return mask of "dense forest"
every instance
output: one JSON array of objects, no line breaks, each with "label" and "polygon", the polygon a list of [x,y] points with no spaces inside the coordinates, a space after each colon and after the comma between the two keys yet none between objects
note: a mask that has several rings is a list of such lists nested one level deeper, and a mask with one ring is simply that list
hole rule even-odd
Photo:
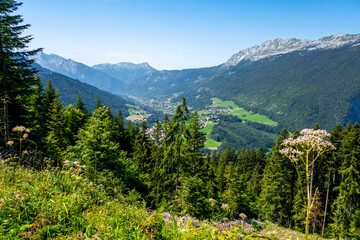
[{"label": "dense forest", "polygon": [[[222,152],[205,152],[204,147],[205,136],[200,132],[201,126],[197,113],[188,111],[185,97],[171,119],[167,116],[155,123],[151,132],[145,120],[139,125],[124,122],[121,110],[115,115],[99,98],[93,111],[86,109],[80,95],[75,106],[63,106],[57,90],[53,88],[50,80],[44,89],[33,68],[31,58],[38,50],[27,51],[26,46],[31,40],[30,36],[21,37],[21,33],[30,26],[22,24],[22,16],[12,15],[20,4],[13,1],[1,1],[0,43],[1,47],[0,91],[1,105],[1,164],[38,171],[51,168],[59,172],[65,169],[101,188],[102,193],[113,200],[124,199],[139,201],[150,210],[167,211],[180,216],[189,215],[201,220],[227,221],[238,218],[253,218],[271,222],[303,232],[308,227],[304,219],[308,219],[309,232],[331,237],[360,238],[360,125],[349,123],[346,127],[336,126],[326,139],[334,144],[334,149],[323,152],[321,147],[313,148],[306,156],[314,157],[309,169],[301,167],[300,162],[289,160],[295,158],[294,154],[287,157],[284,151],[286,139],[299,139],[307,136],[301,131],[290,132],[284,129],[268,153],[262,148],[255,150],[243,149],[237,152],[227,146]],[[27,224],[48,224],[35,220],[39,217],[35,211],[14,217],[15,210],[2,207],[14,200],[0,195],[0,234],[10,237],[11,230],[8,226],[23,221]],[[43,236],[50,237],[59,234],[58,230],[49,229]],[[306,209],[307,194],[311,196],[311,207]],[[13,193],[16,199],[22,197]],[[316,124],[314,130],[320,129]]]}]

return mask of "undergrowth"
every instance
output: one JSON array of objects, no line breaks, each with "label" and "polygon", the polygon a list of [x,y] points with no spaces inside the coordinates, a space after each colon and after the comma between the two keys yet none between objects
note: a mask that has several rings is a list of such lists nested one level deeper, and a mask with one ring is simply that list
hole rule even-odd
[{"label": "undergrowth", "polygon": [[134,203],[130,197],[114,198],[107,197],[105,189],[100,185],[96,185],[85,177],[77,170],[67,170],[56,168],[50,168],[39,171],[17,165],[10,165],[4,161],[0,161],[0,239],[279,239],[273,234],[256,234],[251,231],[246,232],[241,226],[233,227],[229,230],[221,230],[214,225],[205,221],[200,223],[190,219],[184,222],[178,221],[165,221],[163,214],[154,212],[150,215],[141,202]]}]

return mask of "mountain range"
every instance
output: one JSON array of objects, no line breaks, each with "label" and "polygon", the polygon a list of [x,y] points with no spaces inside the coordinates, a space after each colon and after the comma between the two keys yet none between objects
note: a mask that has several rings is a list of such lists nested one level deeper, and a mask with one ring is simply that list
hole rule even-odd
[{"label": "mountain range", "polygon": [[[279,124],[275,128],[259,124],[226,118],[222,120],[214,127],[213,138],[231,143],[238,142],[236,148],[240,148],[246,143],[246,139],[240,142],[235,139],[237,135],[250,136],[256,131],[259,135],[258,139],[268,139],[262,142],[271,142],[269,133],[277,133],[283,128],[287,128],[292,131],[305,128],[311,128],[314,124],[319,123],[320,127],[330,130],[337,124],[345,125],[349,121],[355,122],[360,120],[360,34],[348,34],[325,37],[318,40],[288,39],[274,39],[240,51],[232,56],[224,63],[214,67],[191,69],[157,71],[146,63],[140,64],[123,63],[117,64],[101,64],[91,67],[53,55],[45,55],[35,60],[42,66],[71,77],[109,91],[143,98],[170,98],[175,102],[182,96],[186,96],[189,104],[194,110],[201,110],[212,103],[211,98],[215,97],[224,100],[231,100],[240,107],[250,112],[265,115]],[[83,76],[90,76],[94,80],[88,80]],[[100,78],[105,75],[109,78]],[[260,143],[253,146],[261,146]]]},{"label": "mountain range", "polygon": [[136,96],[152,97],[161,95],[167,97],[182,95],[187,96],[189,104],[199,109],[211,103],[210,98],[217,97],[226,100],[232,100],[238,105],[254,112],[263,114],[278,122],[283,126],[293,130],[311,127],[318,122],[321,127],[330,129],[339,123],[343,125],[350,121],[358,121],[357,112],[360,93],[360,35],[328,36],[317,41],[293,39],[276,39],[241,51],[230,58],[227,62],[216,67],[175,71],[160,71],[136,80],[127,86],[127,92]]},{"label": "mountain range", "polygon": [[80,94],[85,104],[85,107],[90,111],[94,110],[97,98],[98,96],[102,103],[108,105],[114,113],[117,113],[120,109],[124,117],[129,115],[128,111],[128,107],[125,105],[131,103],[124,99],[119,96],[113,94],[99,89],[93,86],[79,81],[79,80],[68,77],[59,73],[53,72],[47,69],[42,67],[38,64],[34,62],[33,67],[38,71],[37,75],[40,79],[43,86],[47,86],[47,80],[50,79],[53,87],[58,90],[60,98],[65,106],[70,104],[75,105],[76,101]]},{"label": "mountain range", "polygon": [[127,84],[141,77],[157,72],[157,70],[150,66],[147,62],[139,64],[130,63],[126,62],[121,62],[123,63],[113,64],[98,64],[91,67],[95,69],[101,71],[106,74],[117,79],[118,80]]}]

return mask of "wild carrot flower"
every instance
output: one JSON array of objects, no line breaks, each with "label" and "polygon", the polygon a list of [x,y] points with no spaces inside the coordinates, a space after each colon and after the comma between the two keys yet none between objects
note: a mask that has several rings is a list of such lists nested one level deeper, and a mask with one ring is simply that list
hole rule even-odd
[{"label": "wild carrot flower", "polygon": [[209,198],[210,205],[213,207],[215,204],[216,200],[212,198]]},{"label": "wild carrot flower", "polygon": [[24,132],[28,133],[31,131],[29,129],[24,127],[25,126],[17,126],[12,129],[13,132]]},{"label": "wild carrot flower", "polygon": [[[336,149],[334,145],[326,139],[331,135],[325,130],[304,129],[300,132],[300,136],[296,138],[291,138],[285,139],[281,145],[285,147],[278,152],[285,155],[292,161],[297,163],[300,159],[305,168],[306,180],[307,200],[306,209],[305,232],[305,239],[308,239],[309,214],[313,204],[311,200],[311,191],[309,181],[310,177],[310,173],[309,168],[313,165],[317,158],[327,150]],[[309,158],[310,154],[313,154],[311,159]],[[295,165],[298,166],[298,164]]]},{"label": "wild carrot flower", "polygon": [[230,208],[228,204],[224,203],[223,203],[221,207],[222,210],[224,211],[228,211],[229,209]]},{"label": "wild carrot flower", "polygon": [[241,219],[244,220],[247,218],[246,214],[242,213],[238,215],[240,216],[239,217],[243,218]]}]

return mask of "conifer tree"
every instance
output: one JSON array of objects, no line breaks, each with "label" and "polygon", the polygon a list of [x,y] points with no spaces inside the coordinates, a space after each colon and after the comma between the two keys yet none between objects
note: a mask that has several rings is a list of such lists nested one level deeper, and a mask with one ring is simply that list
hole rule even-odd
[{"label": "conifer tree", "polygon": [[62,151],[66,149],[68,142],[66,141],[65,130],[65,121],[64,108],[60,100],[57,91],[56,96],[53,100],[50,105],[49,111],[49,115],[47,121],[47,130],[48,130],[46,139],[48,148],[48,152],[50,153],[53,158],[57,156],[58,158]]},{"label": "conifer tree", "polygon": [[216,181],[218,185],[218,189],[220,192],[221,193],[224,191],[225,187],[226,180],[224,175],[226,170],[226,166],[231,162],[234,162],[236,157],[235,155],[235,151],[232,149],[230,149],[228,145],[227,145],[225,149],[221,155],[220,155],[216,170]]},{"label": "conifer tree", "polygon": [[[150,165],[151,147],[150,142],[148,138],[148,136],[146,132],[148,128],[147,124],[145,119],[143,119],[141,125],[139,133],[136,135],[135,144],[135,148],[133,154],[133,159],[136,164],[137,164],[140,171],[144,175],[149,173],[153,166]],[[148,178],[148,176],[145,177]]]},{"label": "conifer tree", "polygon": [[95,110],[103,106],[102,102],[101,101],[100,96],[97,96],[97,98],[95,104]]},{"label": "conifer tree", "polygon": [[150,191],[149,195],[152,199],[152,205],[154,206],[158,206],[160,202],[161,198],[161,191],[162,181],[160,173],[161,161],[163,158],[164,145],[163,140],[164,137],[163,128],[162,124],[160,123],[158,119],[156,119],[153,132],[152,131],[151,137],[153,141],[151,152],[151,159],[153,168],[151,173],[150,174],[149,179],[150,177]]},{"label": "conifer tree", "polygon": [[114,123],[115,123],[112,128],[113,137],[118,144],[119,142],[120,148],[120,149],[125,151],[129,153],[132,152],[132,148],[131,144],[132,140],[130,139],[129,132],[126,130],[122,113],[120,109],[119,109],[118,113],[114,118]]},{"label": "conifer tree", "polygon": [[0,122],[2,126],[0,128],[5,141],[9,140],[10,129],[16,125],[29,125],[27,119],[29,115],[27,106],[30,101],[30,97],[34,90],[32,87],[37,83],[34,77],[35,69],[30,65],[34,62],[30,58],[37,53],[40,49],[32,50],[27,50],[28,45],[32,39],[31,35],[22,36],[23,32],[31,26],[28,24],[22,24],[23,20],[21,15],[13,14],[21,4],[13,0],[9,0],[7,1],[0,1],[0,99],[2,107],[4,110],[1,116]]},{"label": "conifer tree", "polygon": [[281,143],[287,138],[289,137],[289,133],[285,128],[276,141],[276,144],[271,151],[271,157],[266,160],[266,164],[262,181],[262,187],[260,195],[260,214],[262,218],[284,225],[291,226],[291,221],[293,204],[293,200],[295,193],[295,184],[297,177],[295,168],[287,158],[279,153],[279,150],[282,149]]},{"label": "conifer tree", "polygon": [[72,105],[68,105],[64,113],[65,127],[65,132],[66,142],[71,145],[75,144],[76,137],[75,137],[78,133],[79,129],[83,127],[86,121],[86,116],[84,112],[79,109],[75,109]]},{"label": "conifer tree", "polygon": [[85,106],[85,104],[80,94],[79,94],[77,98],[76,104],[75,105],[75,109],[79,110],[86,116],[88,115],[88,111]]},{"label": "conifer tree", "polygon": [[202,128],[199,120],[199,116],[196,111],[188,122],[188,126],[185,145],[190,169],[187,170],[187,172],[190,172],[192,176],[195,176],[195,174],[199,174],[201,171],[201,169],[204,164],[203,157],[201,153],[202,148],[203,149],[205,141],[205,137],[204,133],[200,132],[201,128]]},{"label": "conifer tree", "polygon": [[351,237],[356,238],[360,237],[359,233],[355,228],[351,228],[357,220],[357,215],[360,210],[360,138],[360,127],[358,123],[356,123],[343,140],[343,145],[342,152],[343,160],[339,172],[341,175],[341,181],[340,185],[334,189],[340,192],[333,205],[333,210],[335,211],[333,219],[334,223],[332,225],[333,229],[343,237]]},{"label": "conifer tree", "polygon": [[36,84],[34,87],[34,94],[32,95],[31,106],[31,115],[33,120],[32,123],[32,127],[31,129],[33,134],[32,135],[33,140],[35,141],[40,148],[44,148],[44,143],[46,136],[46,118],[47,120],[46,111],[46,107],[44,101],[45,96],[43,87],[39,78],[36,78]]}]

